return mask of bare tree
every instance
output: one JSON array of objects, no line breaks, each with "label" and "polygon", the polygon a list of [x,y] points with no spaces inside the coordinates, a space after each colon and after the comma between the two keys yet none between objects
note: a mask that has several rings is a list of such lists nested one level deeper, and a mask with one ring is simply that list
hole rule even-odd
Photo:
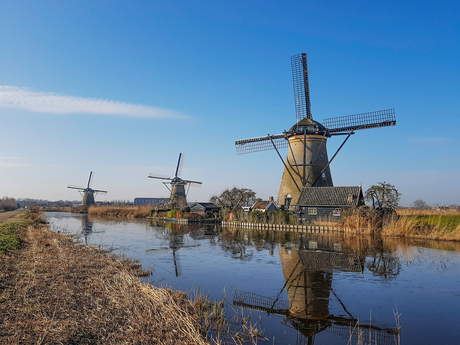
[{"label": "bare tree", "polygon": [[426,203],[424,203],[426,202],[420,199],[416,199],[418,200],[415,200],[413,204],[414,208],[416,208],[423,209],[428,207]]},{"label": "bare tree", "polygon": [[246,188],[238,188],[234,187],[233,189],[227,189],[223,191],[219,196],[215,195],[211,197],[210,201],[216,205],[222,207],[230,208],[241,207],[248,204],[256,201],[256,193],[250,189]]},{"label": "bare tree", "polygon": [[401,196],[401,193],[394,187],[395,186],[385,182],[379,182],[375,185],[370,186],[366,191],[364,196],[367,201],[371,201],[374,209],[376,204],[381,208],[389,208],[393,209],[397,207]]},{"label": "bare tree", "polygon": [[9,198],[8,196],[4,196],[0,202],[0,208],[5,210],[6,211],[15,210],[17,207],[17,203],[15,199],[13,198]]}]

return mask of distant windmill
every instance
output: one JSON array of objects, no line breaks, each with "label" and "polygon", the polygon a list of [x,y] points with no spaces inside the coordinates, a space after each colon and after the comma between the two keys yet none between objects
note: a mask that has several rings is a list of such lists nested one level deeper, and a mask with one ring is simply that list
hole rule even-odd
[{"label": "distant windmill", "polygon": [[[180,153],[175,173],[174,178],[167,176],[160,175],[151,173],[148,177],[151,178],[166,180],[171,182],[162,182],[170,192],[170,202],[178,206],[183,206],[187,203],[186,199],[189,189],[192,184],[200,185],[203,183],[196,181],[188,180],[184,180],[180,177],[182,170],[184,159],[184,154]],[[171,184],[171,188],[166,185]],[[185,190],[188,186],[187,191]]]},{"label": "distant windmill", "polygon": [[[296,123],[290,129],[281,134],[253,138],[235,141],[237,154],[242,154],[275,149],[285,168],[280,187],[277,204],[287,207],[296,205],[303,187],[314,187],[333,186],[332,178],[329,165],[348,139],[356,130],[397,125],[393,109],[372,112],[368,113],[325,119],[322,124],[312,118],[309,89],[307,61],[307,53],[291,56],[291,63],[293,78],[296,115]],[[334,135],[348,135],[330,161],[328,157],[326,147],[327,139]],[[285,162],[277,149],[289,148]]]},{"label": "distant windmill", "polygon": [[89,177],[88,183],[86,188],[77,186],[70,185],[66,188],[75,189],[77,189],[82,196],[83,197],[82,204],[82,205],[87,206],[94,205],[95,203],[95,196],[99,193],[107,194],[107,191],[101,190],[92,189],[93,172],[91,170]]}]

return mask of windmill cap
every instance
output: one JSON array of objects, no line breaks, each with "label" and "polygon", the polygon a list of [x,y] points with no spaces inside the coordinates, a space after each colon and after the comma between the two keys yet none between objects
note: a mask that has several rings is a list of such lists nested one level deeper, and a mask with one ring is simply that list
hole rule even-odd
[{"label": "windmill cap", "polygon": [[303,132],[304,128],[306,128],[307,132],[311,133],[312,132],[320,132],[322,135],[325,131],[327,136],[329,134],[327,128],[325,127],[320,123],[312,119],[306,118],[305,118],[293,125],[289,131],[292,132],[297,132],[295,131]]}]

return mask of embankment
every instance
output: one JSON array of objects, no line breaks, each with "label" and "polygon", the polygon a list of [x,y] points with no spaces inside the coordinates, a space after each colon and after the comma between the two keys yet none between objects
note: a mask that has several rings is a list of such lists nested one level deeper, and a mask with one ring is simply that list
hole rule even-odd
[{"label": "embankment", "polygon": [[1,343],[39,343],[74,344],[86,343],[97,344],[120,343],[153,344],[207,344],[200,333],[202,302],[198,300],[193,302],[186,298],[185,294],[168,289],[160,289],[141,281],[133,275],[133,270],[139,267],[113,258],[99,250],[76,243],[71,237],[50,231],[46,225],[28,226],[22,235],[24,243],[22,250],[12,249],[0,256],[0,335]]}]

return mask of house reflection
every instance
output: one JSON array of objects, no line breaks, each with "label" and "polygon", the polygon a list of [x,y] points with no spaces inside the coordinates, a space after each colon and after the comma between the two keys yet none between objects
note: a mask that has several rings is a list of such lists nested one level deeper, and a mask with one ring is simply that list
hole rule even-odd
[{"label": "house reflection", "polygon": [[329,300],[332,287],[333,271],[341,271],[348,272],[363,273],[365,262],[365,257],[354,254],[336,250],[337,246],[330,246],[330,243],[309,240],[307,241],[302,241],[298,247],[287,244],[278,246],[289,302],[289,313],[292,317],[318,321],[319,320],[325,320],[330,316],[329,309]]}]

